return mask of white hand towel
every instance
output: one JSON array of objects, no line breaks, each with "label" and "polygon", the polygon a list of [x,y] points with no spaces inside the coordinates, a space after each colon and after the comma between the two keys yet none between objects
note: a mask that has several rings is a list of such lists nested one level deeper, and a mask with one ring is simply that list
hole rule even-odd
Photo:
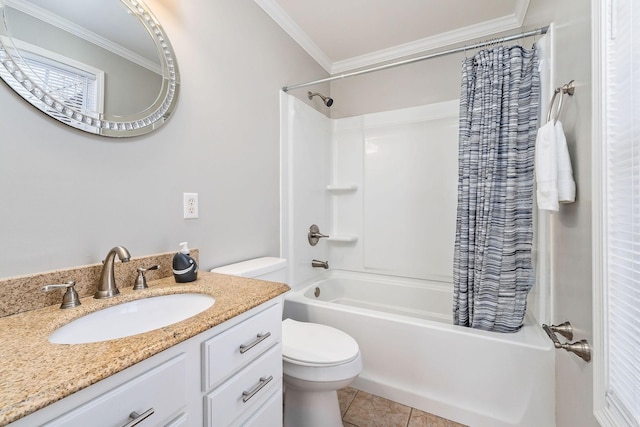
[{"label": "white hand towel", "polygon": [[572,166],[563,129],[562,123],[558,120],[555,125],[555,135],[557,155],[557,175],[558,199],[560,203],[570,203],[575,202],[575,198],[576,188],[573,176]]},{"label": "white hand towel", "polygon": [[537,191],[537,203],[539,209],[555,212],[559,210],[559,203],[569,203],[574,202],[576,189],[573,177],[572,167],[562,123],[558,121],[554,124],[553,120],[540,127],[537,134],[535,158],[535,168]]},{"label": "white hand towel", "polygon": [[558,211],[559,207],[558,200],[558,175],[557,160],[556,137],[556,130],[552,120],[538,129],[537,136],[535,154],[535,169],[537,189],[537,203],[540,210]]}]

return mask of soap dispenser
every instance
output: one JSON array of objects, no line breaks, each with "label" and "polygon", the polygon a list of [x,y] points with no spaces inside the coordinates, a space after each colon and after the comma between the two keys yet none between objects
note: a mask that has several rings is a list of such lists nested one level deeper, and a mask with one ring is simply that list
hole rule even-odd
[{"label": "soap dispenser", "polygon": [[198,266],[194,259],[189,254],[188,242],[183,242],[179,244],[181,249],[174,255],[173,262],[173,273],[176,283],[185,283],[195,281],[197,277]]}]

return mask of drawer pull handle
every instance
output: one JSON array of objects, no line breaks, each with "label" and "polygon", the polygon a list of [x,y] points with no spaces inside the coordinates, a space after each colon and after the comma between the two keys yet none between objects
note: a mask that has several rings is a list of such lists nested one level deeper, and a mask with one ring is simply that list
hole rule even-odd
[{"label": "drawer pull handle", "polygon": [[268,332],[264,334],[258,334],[256,339],[255,340],[248,344],[244,344],[240,345],[240,353],[242,354],[249,350],[267,338],[272,334]]},{"label": "drawer pull handle", "polygon": [[266,378],[264,377],[260,377],[260,380],[258,384],[253,389],[249,391],[245,391],[242,393],[243,395],[242,401],[245,403],[250,399],[273,379],[273,376],[270,376]]},{"label": "drawer pull handle", "polygon": [[129,416],[132,420],[123,426],[124,427],[132,427],[137,425],[144,420],[153,414],[154,414],[154,410],[155,409],[151,408],[140,414],[139,414],[135,411],[131,412]]}]

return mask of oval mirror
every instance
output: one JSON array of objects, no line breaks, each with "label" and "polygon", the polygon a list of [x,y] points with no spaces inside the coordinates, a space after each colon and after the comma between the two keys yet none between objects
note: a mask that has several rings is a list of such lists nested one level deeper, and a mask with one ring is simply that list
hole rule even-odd
[{"label": "oval mirror", "polygon": [[173,50],[164,31],[148,7],[140,0],[0,0],[0,77],[23,98],[49,116],[73,127],[95,134],[112,137],[124,137],[145,134],[161,126],[172,113],[176,105],[179,85],[179,73]]}]

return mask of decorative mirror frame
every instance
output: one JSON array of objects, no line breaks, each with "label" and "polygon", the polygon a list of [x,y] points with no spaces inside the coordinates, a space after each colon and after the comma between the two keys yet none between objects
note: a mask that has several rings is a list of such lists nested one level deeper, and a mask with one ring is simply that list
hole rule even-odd
[{"label": "decorative mirror frame", "polygon": [[[17,93],[34,106],[49,116],[70,126],[94,134],[111,137],[127,137],[141,135],[157,129],[169,118],[176,106],[179,89],[179,72],[173,49],[163,29],[148,7],[140,0],[120,0],[147,30],[157,47],[161,62],[162,74],[162,86],[155,103],[141,113],[121,116],[121,120],[108,120],[102,115],[88,115],[66,105],[28,77],[23,70],[28,66],[14,47],[5,45],[0,37],[0,77]],[[4,4],[0,3],[0,28],[5,34],[9,33],[4,17]],[[69,122],[59,120],[54,114],[64,114]],[[28,95],[23,96],[25,89]]]}]

